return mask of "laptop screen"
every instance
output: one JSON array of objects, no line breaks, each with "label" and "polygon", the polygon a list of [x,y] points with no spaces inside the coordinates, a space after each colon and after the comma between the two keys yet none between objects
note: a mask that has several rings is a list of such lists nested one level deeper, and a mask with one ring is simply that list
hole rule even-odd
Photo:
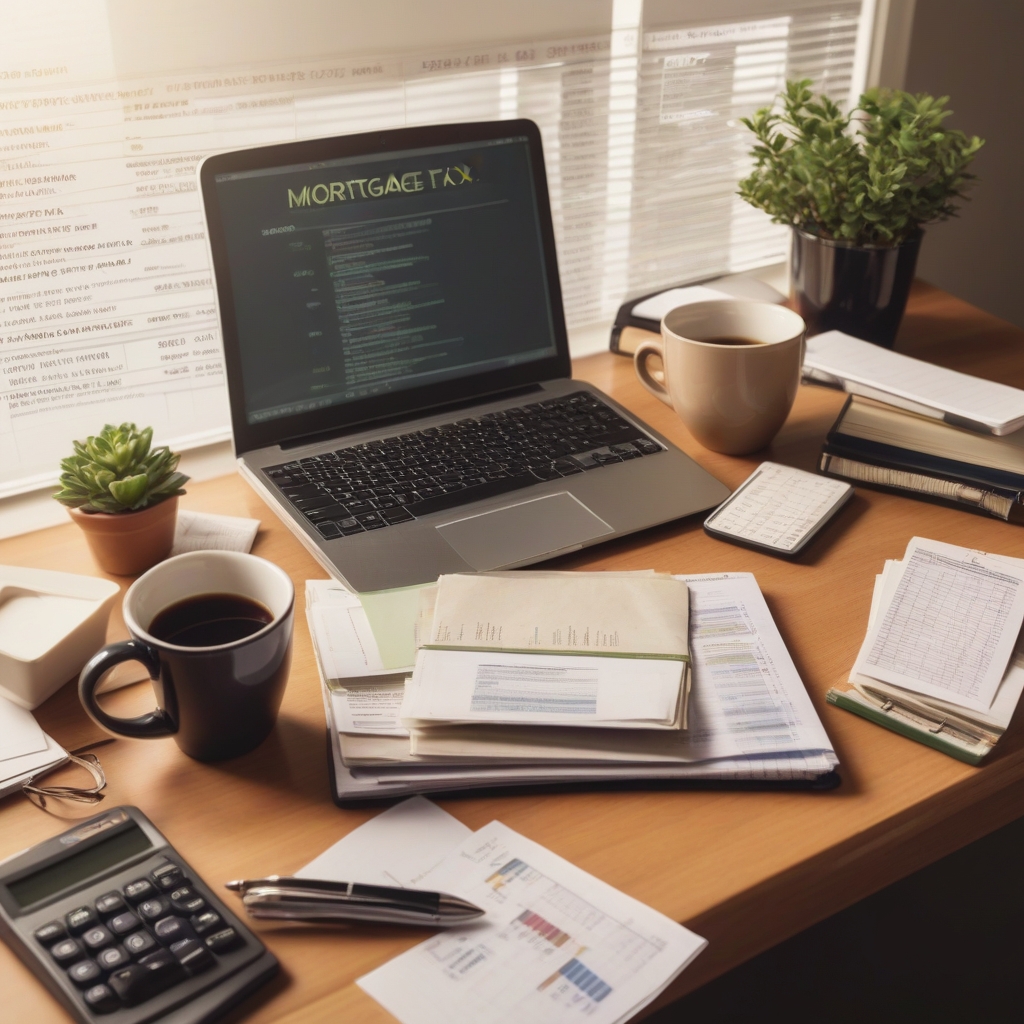
[{"label": "laptop screen", "polygon": [[229,273],[238,362],[243,384],[245,423],[255,425],[338,407],[395,408],[396,401],[373,401],[424,387],[429,395],[453,393],[437,385],[553,359],[559,346],[529,137],[512,136],[213,173],[223,260],[217,274]]}]

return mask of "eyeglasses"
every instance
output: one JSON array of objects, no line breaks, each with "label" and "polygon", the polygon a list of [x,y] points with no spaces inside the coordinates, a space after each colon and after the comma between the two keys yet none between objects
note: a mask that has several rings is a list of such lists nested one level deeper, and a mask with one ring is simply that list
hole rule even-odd
[{"label": "eyeglasses", "polygon": [[[83,752],[90,748],[114,741],[107,739],[69,752],[67,760],[32,778],[21,787],[23,792],[39,809],[48,810],[47,800],[67,800],[80,803],[95,804],[103,800],[107,782],[101,763],[95,754]],[[89,786],[41,785],[40,780],[50,773],[70,763],[86,771],[92,777],[93,785]]]}]

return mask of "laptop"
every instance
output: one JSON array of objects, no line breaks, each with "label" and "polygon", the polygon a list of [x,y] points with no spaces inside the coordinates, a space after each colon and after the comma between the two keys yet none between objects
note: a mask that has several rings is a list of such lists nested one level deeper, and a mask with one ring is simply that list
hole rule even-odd
[{"label": "laptop", "polygon": [[199,171],[222,328],[234,443],[240,472],[326,570],[358,593],[432,582],[442,573],[494,570],[527,565],[717,506],[730,492],[656,431],[590,384],[572,378],[540,132],[531,120],[402,128],[223,153],[206,158]]}]

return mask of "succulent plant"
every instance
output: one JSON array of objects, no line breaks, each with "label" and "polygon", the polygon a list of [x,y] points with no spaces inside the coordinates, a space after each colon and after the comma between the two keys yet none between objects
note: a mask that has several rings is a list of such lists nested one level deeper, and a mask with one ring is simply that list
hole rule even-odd
[{"label": "succulent plant", "polygon": [[151,449],[152,427],[139,431],[134,423],[124,423],[117,427],[107,424],[99,435],[73,442],[76,454],[61,461],[61,489],[53,495],[56,500],[85,512],[121,513],[142,510],[173,496],[184,493],[182,488],[189,478],[175,470],[181,457],[164,446]]}]

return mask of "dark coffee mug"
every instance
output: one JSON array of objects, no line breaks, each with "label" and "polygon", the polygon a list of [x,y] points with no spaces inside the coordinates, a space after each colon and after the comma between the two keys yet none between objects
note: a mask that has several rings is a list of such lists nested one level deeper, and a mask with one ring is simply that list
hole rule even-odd
[{"label": "dark coffee mug", "polygon": [[[87,663],[80,676],[79,693],[84,708],[98,725],[117,734],[141,739],[172,735],[183,752],[200,761],[216,761],[240,755],[258,746],[272,730],[282,700],[290,666],[295,592],[289,576],[275,564],[251,555],[224,551],[198,551],[171,558],[146,571],[127,591],[122,609],[132,639],[106,646]],[[151,635],[148,630],[160,612],[176,603],[203,594],[234,594],[253,599],[270,611],[273,620],[253,634],[230,643],[205,647],[180,646]],[[96,704],[95,690],[103,675],[119,663],[133,659],[143,663],[153,681],[158,707],[153,712],[131,719],[113,717]]]}]

